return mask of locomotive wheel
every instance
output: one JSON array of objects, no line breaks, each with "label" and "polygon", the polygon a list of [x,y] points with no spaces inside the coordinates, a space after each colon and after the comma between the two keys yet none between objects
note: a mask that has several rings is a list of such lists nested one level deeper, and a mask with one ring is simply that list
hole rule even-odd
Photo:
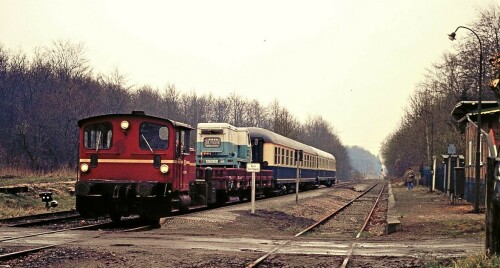
[{"label": "locomotive wheel", "polygon": [[217,206],[221,206],[225,204],[225,203],[229,201],[229,197],[225,191],[223,190],[217,190],[216,193],[216,204]]},{"label": "locomotive wheel", "polygon": [[141,213],[139,216],[142,221],[148,224],[154,225],[155,224],[160,224],[160,217],[155,215],[146,215]]},{"label": "locomotive wheel", "polygon": [[76,196],[76,209],[81,216],[85,218],[90,218],[93,216],[89,209],[87,208],[89,207],[84,197],[78,196]]},{"label": "locomotive wheel", "polygon": [[242,202],[246,199],[248,201],[250,200],[251,196],[251,191],[249,190],[240,190],[240,191],[238,195],[240,202]]},{"label": "locomotive wheel", "polygon": [[114,222],[119,222],[121,221],[121,217],[122,217],[120,213],[118,212],[112,212],[110,213],[110,217],[113,223]]},{"label": "locomotive wheel", "polygon": [[245,197],[245,195],[244,194],[240,192],[238,195],[239,202],[243,202]]}]

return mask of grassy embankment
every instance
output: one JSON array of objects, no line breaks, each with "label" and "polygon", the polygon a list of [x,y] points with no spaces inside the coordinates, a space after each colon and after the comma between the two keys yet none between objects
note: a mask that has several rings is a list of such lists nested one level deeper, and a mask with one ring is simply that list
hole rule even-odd
[{"label": "grassy embankment", "polygon": [[75,208],[75,199],[70,192],[73,190],[76,179],[76,172],[73,170],[59,170],[54,172],[42,173],[35,173],[30,171],[7,168],[0,168],[0,187],[10,187],[27,186],[29,191],[16,194],[0,193],[0,218],[4,218],[35,214],[47,212],[45,205],[41,200],[38,193],[45,192],[52,192],[54,200],[58,202],[57,208],[51,208],[47,211],[56,211],[69,210]]}]

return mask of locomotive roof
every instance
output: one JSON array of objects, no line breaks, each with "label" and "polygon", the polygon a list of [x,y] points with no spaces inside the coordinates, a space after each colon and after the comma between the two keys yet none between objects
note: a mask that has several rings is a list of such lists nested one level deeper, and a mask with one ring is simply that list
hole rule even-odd
[{"label": "locomotive roof", "polygon": [[171,123],[175,126],[173,127],[179,128],[194,129],[194,128],[187,124],[164,118],[153,116],[147,115],[143,113],[133,113],[129,114],[107,114],[89,117],[82,119],[78,121],[78,126],[80,127],[84,124],[89,121],[96,120],[101,120],[107,118],[119,118],[124,117],[131,118],[145,118],[156,119],[166,121]]},{"label": "locomotive roof", "polygon": [[281,135],[276,133],[269,130],[264,129],[255,127],[248,127],[249,132],[251,138],[260,138],[264,139],[264,141],[286,146],[296,149],[315,155],[328,158],[334,158],[332,155],[319,149],[313,147],[299,142]]}]

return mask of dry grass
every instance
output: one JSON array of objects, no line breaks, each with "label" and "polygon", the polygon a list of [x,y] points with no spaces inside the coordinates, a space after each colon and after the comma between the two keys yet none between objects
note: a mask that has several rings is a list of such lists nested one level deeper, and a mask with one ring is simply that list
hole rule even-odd
[{"label": "dry grass", "polygon": [[486,254],[480,254],[482,255],[477,255],[471,256],[455,261],[451,267],[458,268],[473,268],[480,267],[489,268],[500,267],[500,258],[497,256],[490,258],[487,257]]},{"label": "dry grass", "polygon": [[40,200],[39,193],[48,191],[53,193],[53,197],[59,204],[57,208],[50,208],[54,211],[68,210],[75,208],[75,199],[71,192],[73,189],[76,178],[76,174],[75,170],[63,169],[51,172],[32,172],[28,170],[15,169],[11,168],[2,168],[0,171],[0,187],[28,186],[29,191],[24,193],[12,194],[0,193],[0,218],[4,218],[36,214],[46,212],[45,203]]},{"label": "dry grass", "polygon": [[62,169],[54,171],[46,172],[37,172],[31,171],[24,169],[4,168],[0,168],[0,186],[14,186],[30,184],[43,183],[67,182],[76,180],[76,171],[72,169]]}]

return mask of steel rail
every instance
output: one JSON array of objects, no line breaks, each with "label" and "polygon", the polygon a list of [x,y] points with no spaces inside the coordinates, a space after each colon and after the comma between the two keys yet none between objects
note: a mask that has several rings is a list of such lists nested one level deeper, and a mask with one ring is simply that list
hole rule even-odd
[{"label": "steel rail", "polygon": [[381,190],[374,204],[371,209],[371,210],[366,219],[360,231],[356,236],[356,239],[360,237],[361,234],[365,229],[368,223],[372,216],[375,209],[379,202],[381,196],[385,189],[385,183]]},{"label": "steel rail", "polygon": [[97,223],[99,224],[95,224],[83,226],[68,228],[56,230],[44,232],[31,234],[20,236],[1,239],[0,238],[0,242],[1,242],[16,240],[31,237],[39,236],[56,233],[68,231],[73,230],[87,229],[94,228],[102,226],[104,226],[110,223]]},{"label": "steel rail", "polygon": [[[362,233],[365,229],[375,209],[379,202],[381,196],[385,189],[385,184],[384,184],[371,209],[363,225],[358,233],[355,238],[356,240],[360,237]],[[346,255],[346,258],[344,258],[341,268],[345,268],[347,265],[357,244],[353,242],[353,243],[350,244],[349,250]]]},{"label": "steel rail", "polygon": [[72,220],[80,218],[83,218],[78,214],[74,215],[73,215],[55,218],[45,219],[40,219],[27,222],[20,223],[14,224],[9,224],[8,227],[23,227],[34,226],[52,223],[67,220]]},{"label": "steel rail", "polygon": [[76,210],[66,210],[68,211],[64,211],[50,212],[38,214],[21,216],[17,217],[4,218],[0,219],[0,223],[3,224],[7,224],[14,221],[21,221],[25,220],[36,219],[46,217],[65,215],[69,214],[72,215],[76,213],[77,214]]},{"label": "steel rail", "polygon": [[324,218],[310,226],[304,230],[296,234],[295,237],[297,237],[305,233],[310,231],[315,228],[321,225],[340,212],[357,200],[373,189],[374,187],[378,185],[378,183],[376,183],[367,190],[358,196],[351,200],[335,211],[328,215],[324,217]]},{"label": "steel rail", "polygon": [[74,240],[70,241],[57,244],[53,244],[36,248],[18,251],[0,255],[0,260],[6,260],[18,257],[32,253],[40,251],[45,249],[52,248],[57,246],[74,242],[78,241],[77,240]]},{"label": "steel rail", "polygon": [[290,242],[303,234],[308,232],[319,226],[324,223],[337,214],[350,205],[355,201],[363,196],[370,191],[380,183],[376,183],[373,185],[368,189],[356,197],[349,201],[340,208],[331,213],[323,218],[317,222],[308,227],[302,231],[296,234],[293,238],[286,241],[282,244],[277,246],[273,249],[259,258],[253,262],[246,266],[246,268],[251,268],[256,267],[263,261],[278,250],[290,243]]}]

